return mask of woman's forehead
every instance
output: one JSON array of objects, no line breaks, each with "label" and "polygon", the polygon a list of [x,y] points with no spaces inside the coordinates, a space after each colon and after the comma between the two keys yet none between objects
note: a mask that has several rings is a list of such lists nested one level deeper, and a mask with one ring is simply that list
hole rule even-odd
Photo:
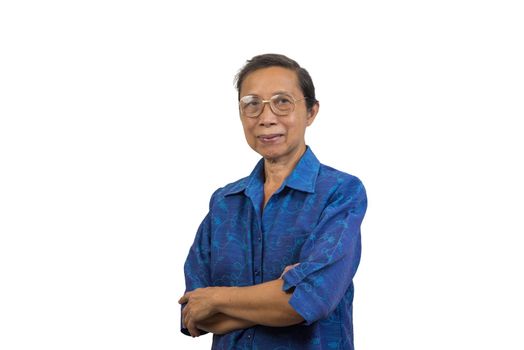
[{"label": "woman's forehead", "polygon": [[262,68],[252,72],[247,75],[244,80],[241,87],[241,96],[250,95],[256,95],[260,96],[267,95],[271,95],[279,93],[289,93],[294,95],[300,92],[297,75],[295,71],[281,67],[268,67],[266,68]]}]

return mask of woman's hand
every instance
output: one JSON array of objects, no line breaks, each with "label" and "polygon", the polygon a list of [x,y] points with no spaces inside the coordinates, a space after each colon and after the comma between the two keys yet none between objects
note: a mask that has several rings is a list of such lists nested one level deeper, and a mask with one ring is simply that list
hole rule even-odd
[{"label": "woman's hand", "polygon": [[214,301],[221,288],[222,287],[209,287],[205,288],[199,288],[184,294],[179,300],[179,304],[185,304],[182,313],[182,320],[183,324],[188,330],[192,337],[196,337],[200,335],[197,325],[200,322],[218,313],[215,307]]}]

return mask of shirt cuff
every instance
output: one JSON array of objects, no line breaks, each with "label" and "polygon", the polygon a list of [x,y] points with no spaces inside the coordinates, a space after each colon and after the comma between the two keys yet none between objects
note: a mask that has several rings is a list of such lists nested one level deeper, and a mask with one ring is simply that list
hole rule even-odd
[{"label": "shirt cuff", "polygon": [[304,279],[305,275],[301,273],[298,267],[298,266],[286,272],[282,277],[284,281],[283,285],[282,290],[288,292],[291,288],[295,287]]},{"label": "shirt cuff", "polygon": [[[307,326],[311,325],[311,324],[317,320],[312,317],[312,315],[310,311],[307,307],[302,300],[307,299],[307,296],[304,296],[304,288],[299,288],[294,290],[289,302],[292,308],[306,321],[300,324]],[[283,277],[284,283],[282,289],[283,291],[288,292],[292,288],[296,288],[301,281],[305,278],[304,274],[300,273],[298,269],[294,268],[286,273]],[[311,289],[306,287],[305,289]]]}]

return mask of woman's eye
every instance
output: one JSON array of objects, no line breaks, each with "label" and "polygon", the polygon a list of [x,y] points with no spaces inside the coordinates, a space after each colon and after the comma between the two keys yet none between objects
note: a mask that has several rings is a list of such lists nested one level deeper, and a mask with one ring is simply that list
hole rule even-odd
[{"label": "woman's eye", "polygon": [[242,100],[242,104],[244,107],[245,108],[254,108],[260,105],[260,99],[253,97],[248,97],[243,99]]},{"label": "woman's eye", "polygon": [[291,102],[291,100],[289,98],[285,97],[281,97],[279,98],[278,98],[276,102],[277,102],[278,105],[283,105],[292,103]]}]

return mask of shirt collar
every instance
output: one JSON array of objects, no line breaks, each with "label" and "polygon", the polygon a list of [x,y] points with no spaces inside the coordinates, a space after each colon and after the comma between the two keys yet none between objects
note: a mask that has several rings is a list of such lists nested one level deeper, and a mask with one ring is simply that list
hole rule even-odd
[{"label": "shirt collar", "polygon": [[312,151],[308,145],[306,151],[297,164],[295,168],[292,172],[286,179],[282,185],[301,191],[310,193],[314,193],[315,189],[316,181],[320,167],[320,163]]},{"label": "shirt collar", "polygon": [[[320,167],[320,163],[308,145],[306,151],[297,164],[295,168],[289,176],[285,180],[281,188],[285,186],[301,191],[311,193],[315,192],[316,181]],[[263,185],[264,179],[264,161],[262,158],[257,164],[249,176],[235,183],[225,191],[224,195],[230,195],[246,191],[250,192]]]}]

